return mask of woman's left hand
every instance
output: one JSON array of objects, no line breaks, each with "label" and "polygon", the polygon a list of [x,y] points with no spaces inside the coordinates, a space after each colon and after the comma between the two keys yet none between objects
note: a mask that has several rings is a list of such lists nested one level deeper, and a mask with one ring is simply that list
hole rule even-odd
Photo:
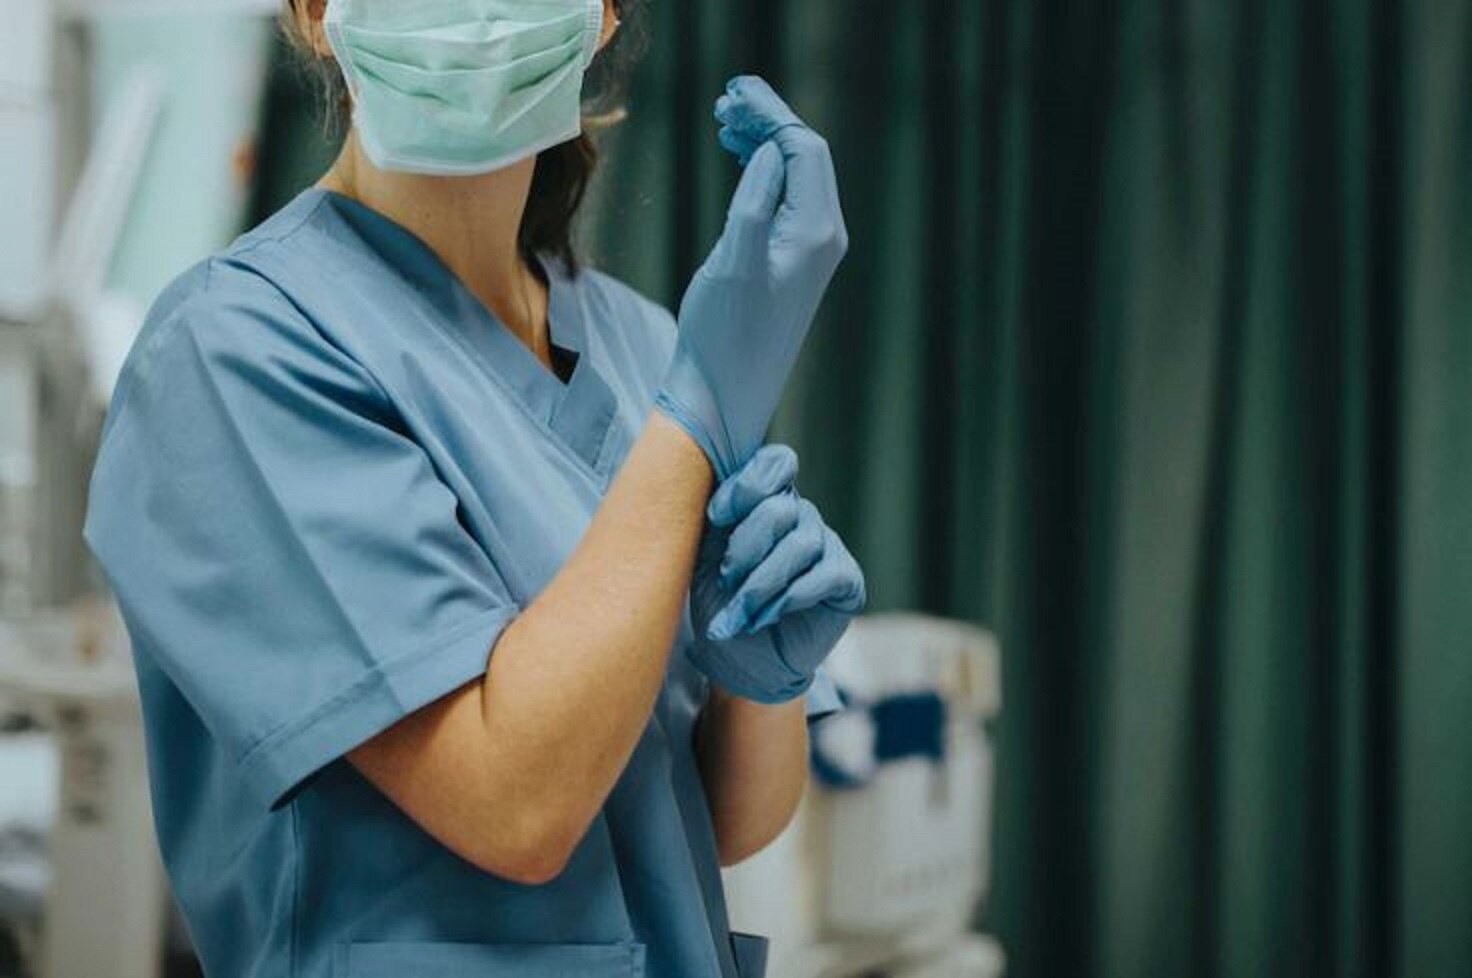
[{"label": "woman's left hand", "polygon": [[692,615],[696,636],[688,656],[714,683],[739,696],[765,703],[785,702],[803,694],[811,684],[817,669],[866,602],[863,572],[836,533],[827,527],[815,506],[799,496],[794,486],[798,470],[797,454],[785,446],[766,446],[715,492],[707,511],[709,524],[692,586]]}]

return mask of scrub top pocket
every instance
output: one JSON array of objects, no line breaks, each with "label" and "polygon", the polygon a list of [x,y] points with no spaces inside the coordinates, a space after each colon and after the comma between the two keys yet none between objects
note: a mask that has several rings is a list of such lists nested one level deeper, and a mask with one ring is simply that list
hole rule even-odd
[{"label": "scrub top pocket", "polygon": [[398,942],[340,945],[333,970],[334,978],[643,978],[645,971],[645,947],[642,943],[598,944],[487,945]]}]

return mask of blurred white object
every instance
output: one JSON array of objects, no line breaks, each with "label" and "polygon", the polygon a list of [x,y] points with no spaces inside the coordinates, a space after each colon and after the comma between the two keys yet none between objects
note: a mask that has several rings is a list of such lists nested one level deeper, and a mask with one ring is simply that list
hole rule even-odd
[{"label": "blurred white object", "polygon": [[0,622],[0,696],[20,707],[54,734],[60,757],[59,779],[52,799],[29,799],[21,808],[55,814],[47,829],[50,885],[45,896],[39,974],[45,978],[104,975],[108,978],[156,978],[160,974],[167,907],[163,870],[154,844],[144,745],[136,686],[119,620],[106,606],[89,606],[37,617],[22,624]]},{"label": "blurred white object", "polygon": [[832,858],[829,868],[827,922],[832,928],[868,935],[890,935],[939,926],[964,930],[984,895],[988,869],[993,757],[983,724],[1000,709],[999,653],[990,634],[961,624],[910,617],[873,618],[852,633],[842,656],[828,670],[845,693],[871,703],[896,694],[938,692],[947,707],[946,758],[940,766],[921,756],[884,765],[869,789],[831,795]]},{"label": "blurred white object", "polygon": [[0,226],[5,230],[0,236],[0,318],[21,319],[32,317],[45,298],[45,273],[50,253],[56,206],[55,174],[57,165],[55,108],[48,97],[40,95],[19,96],[0,93],[0,154]]},{"label": "blurred white object", "polygon": [[37,393],[31,352],[25,331],[20,328],[0,325],[0,615],[20,616],[26,613],[32,605],[32,577],[36,477],[35,446]]},{"label": "blurred white object", "polygon": [[51,293],[72,318],[84,313],[101,293],[134,198],[165,99],[164,81],[157,71],[147,66],[141,66],[121,80],[120,88],[112,94],[92,140],[91,148],[71,200],[52,260]]},{"label": "blurred white object", "polygon": [[1000,946],[992,939],[981,936],[965,937],[952,947],[936,955],[903,963],[892,968],[887,972],[888,978],[1002,978],[1005,971],[1005,957]]},{"label": "blurred white object", "polygon": [[44,835],[54,823],[57,815],[60,778],[60,758],[54,736],[43,733],[28,733],[0,735],[0,783],[6,786],[6,792],[0,796],[0,833],[13,828]]},{"label": "blurred white object", "polygon": [[0,148],[0,229],[0,319],[24,319],[33,313],[43,298],[46,268],[50,252],[58,196],[57,173],[59,161],[56,100],[52,76],[53,30],[48,0],[6,0],[0,37]]},{"label": "blurred white object", "polygon": [[40,92],[49,90],[52,73],[52,49],[50,40],[52,27],[51,0],[6,0],[4,8],[4,32],[0,32],[0,96],[22,92]]},{"label": "blurred white object", "polygon": [[183,0],[93,2],[89,21],[91,102],[118,118],[112,103],[143,77],[155,82],[163,96],[156,126],[150,121],[149,153],[132,186],[106,276],[106,289],[131,299],[140,311],[147,309],[169,281],[237,236],[244,224],[254,173],[255,151],[274,23],[261,12],[279,13],[281,4]]},{"label": "blurred white object", "polygon": [[86,365],[86,381],[91,397],[82,399],[84,405],[107,406],[124,361],[147,311],[144,304],[107,289],[107,280],[130,213],[165,102],[164,79],[151,67],[141,66],[128,76],[114,95],[93,138],[91,150],[70,203],[51,263],[51,293],[71,328],[69,337],[76,356]]},{"label": "blurred white object", "polygon": [[51,873],[45,850],[45,839],[56,820],[60,778],[60,757],[56,739],[49,734],[35,732],[0,736],[0,783],[6,790],[0,793],[0,931],[8,934],[24,962],[39,959],[42,934],[42,904],[50,886]]},{"label": "blurred white object", "polygon": [[[918,755],[871,765],[864,759],[865,743],[876,736],[859,721],[850,733],[836,726],[835,735],[852,739],[834,752],[862,774],[862,787],[833,791],[814,784],[791,828],[763,854],[727,873],[727,895],[733,927],[771,937],[774,978],[825,978],[881,972],[911,960],[941,962],[967,945],[972,920],[985,897],[990,867],[993,755],[986,725],[1001,708],[1000,653],[992,634],[965,624],[911,615],[886,615],[857,620],[825,667],[847,696],[859,703],[877,704],[898,697],[934,694],[944,703],[943,760]],[[958,970],[957,976],[990,972]]]}]

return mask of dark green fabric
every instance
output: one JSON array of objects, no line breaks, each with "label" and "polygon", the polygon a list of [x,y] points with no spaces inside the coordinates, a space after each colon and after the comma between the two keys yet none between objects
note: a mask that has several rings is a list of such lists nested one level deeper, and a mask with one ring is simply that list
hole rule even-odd
[{"label": "dark green fabric", "polygon": [[752,69],[770,75],[835,147],[853,241],[779,427],[804,456],[803,486],[849,541],[868,571],[875,609],[914,608],[989,623],[1003,636],[1005,668],[994,898],[984,914],[1020,976],[1447,976],[1467,973],[1472,957],[1472,189],[1472,0],[1243,0],[1231,3],[1154,0],[652,0],[644,24],[649,46],[595,195],[589,248],[600,262],[671,305],[718,232],[736,171],[716,145],[709,107],[728,74]]}]

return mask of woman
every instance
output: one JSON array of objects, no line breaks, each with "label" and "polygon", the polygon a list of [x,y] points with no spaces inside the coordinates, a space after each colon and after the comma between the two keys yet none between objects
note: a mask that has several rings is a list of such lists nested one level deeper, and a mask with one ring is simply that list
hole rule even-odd
[{"label": "woman", "polygon": [[760,443],[846,239],[827,147],[761,81],[740,78],[717,103],[721,142],[746,164],[725,233],[685,297],[679,321],[607,277],[574,264],[568,228],[592,159],[579,128],[583,72],[618,28],[619,6],[599,0],[303,0],[288,12],[290,27],[348,82],[354,118],[341,156],[317,187],[169,288],[152,311],[120,382],[94,480],[87,536],[115,588],[133,640],[145,714],[158,833],[171,879],[210,978],[645,975],[669,978],[761,975],[762,942],[728,934],[718,870],[759,850],[787,824],[805,782],[806,716],[834,706],[815,671],[863,600],[863,577],[841,543],[794,490],[795,456]]}]

